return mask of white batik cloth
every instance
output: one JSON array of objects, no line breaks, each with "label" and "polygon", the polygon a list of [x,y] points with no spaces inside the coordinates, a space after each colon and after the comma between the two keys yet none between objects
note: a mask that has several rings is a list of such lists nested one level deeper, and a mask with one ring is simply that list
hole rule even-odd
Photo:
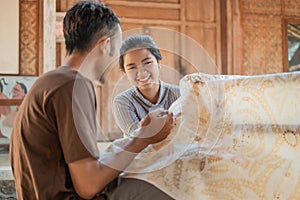
[{"label": "white batik cloth", "polygon": [[[185,76],[180,83],[181,97],[169,108],[176,114],[181,112],[181,116],[176,119],[176,124],[168,138],[163,142],[150,146],[137,156],[124,173],[124,177],[130,177],[144,180],[154,185],[176,199],[234,199],[238,200],[245,199],[300,199],[300,82],[300,72],[252,76],[233,76],[211,75],[198,73]],[[118,151],[118,144],[122,143],[130,138],[125,138],[116,141],[100,156],[104,157]]]}]

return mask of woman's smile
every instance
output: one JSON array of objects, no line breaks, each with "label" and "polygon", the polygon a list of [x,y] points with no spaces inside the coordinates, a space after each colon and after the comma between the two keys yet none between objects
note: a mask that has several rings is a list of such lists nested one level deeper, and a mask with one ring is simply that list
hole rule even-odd
[{"label": "woman's smile", "polygon": [[151,74],[147,72],[146,72],[141,76],[137,77],[137,81],[140,83],[145,84],[149,82],[151,77]]}]

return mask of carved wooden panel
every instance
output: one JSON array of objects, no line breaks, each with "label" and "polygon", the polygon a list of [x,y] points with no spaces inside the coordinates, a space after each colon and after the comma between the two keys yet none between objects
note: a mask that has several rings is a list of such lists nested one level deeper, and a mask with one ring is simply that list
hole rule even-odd
[{"label": "carved wooden panel", "polygon": [[293,19],[300,16],[300,0],[240,0],[241,5],[242,19],[241,23],[242,25],[242,29],[243,41],[241,74],[257,74],[281,72],[285,70],[283,66],[285,62],[287,53],[283,45],[287,39],[283,33],[285,32],[283,22],[285,18]]},{"label": "carved wooden panel", "polygon": [[299,17],[300,15],[300,1],[298,0],[284,0],[284,4],[283,9],[284,7],[283,11],[285,15],[291,16],[295,16]]},{"label": "carved wooden panel", "polygon": [[281,16],[256,15],[252,15],[248,14],[248,15],[243,16],[243,64],[242,68],[243,74],[250,75],[270,73],[282,72],[283,68],[282,63],[282,44],[281,21]]},{"label": "carved wooden panel", "polygon": [[281,0],[241,0],[241,4],[243,13],[248,13],[265,14],[269,14],[276,15],[281,14]]},{"label": "carved wooden panel", "polygon": [[38,21],[39,15],[39,5],[37,0],[32,0],[30,1],[21,1],[20,4],[20,75],[38,75],[39,63],[39,19]]}]

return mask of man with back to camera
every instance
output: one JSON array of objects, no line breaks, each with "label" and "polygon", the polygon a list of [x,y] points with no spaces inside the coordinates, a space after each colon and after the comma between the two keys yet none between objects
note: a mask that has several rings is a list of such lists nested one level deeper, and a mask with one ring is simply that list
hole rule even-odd
[{"label": "man with back to camera", "polygon": [[[167,137],[172,127],[172,114],[168,113],[162,119],[162,127],[158,133],[146,133],[144,128],[137,129],[137,136],[125,144],[122,151],[112,156],[106,164],[99,162],[99,154],[96,139],[97,131],[95,94],[92,81],[97,79],[114,58],[118,58],[118,54],[121,43],[121,30],[119,20],[110,8],[100,3],[85,1],[81,1],[68,10],[64,19],[64,32],[67,54],[64,65],[41,76],[33,85],[21,104],[14,124],[10,148],[10,159],[15,181],[17,196],[19,200],[38,199],[96,199],[104,188],[122,172],[118,169],[110,167],[109,163],[117,163],[124,169],[130,164],[135,154],[140,152],[149,145],[161,141]],[[170,197],[153,186],[143,181],[128,179],[120,184],[115,191],[111,191],[109,199],[170,199]],[[141,126],[151,125],[153,118],[147,116]],[[122,163],[117,162],[122,159]]]}]

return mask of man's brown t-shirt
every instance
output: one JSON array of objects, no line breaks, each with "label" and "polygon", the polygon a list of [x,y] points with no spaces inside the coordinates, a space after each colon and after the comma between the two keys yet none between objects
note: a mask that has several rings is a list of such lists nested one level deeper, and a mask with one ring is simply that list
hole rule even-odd
[{"label": "man's brown t-shirt", "polygon": [[78,197],[73,187],[68,168],[68,163],[89,157],[99,158],[99,154],[96,141],[97,128],[96,117],[96,105],[94,88],[92,82],[88,80],[77,72],[68,67],[61,67],[53,71],[47,73],[39,78],[34,84],[20,106],[13,130],[10,149],[10,156],[11,164],[14,176],[18,199],[32,200],[33,199],[73,199]]}]

